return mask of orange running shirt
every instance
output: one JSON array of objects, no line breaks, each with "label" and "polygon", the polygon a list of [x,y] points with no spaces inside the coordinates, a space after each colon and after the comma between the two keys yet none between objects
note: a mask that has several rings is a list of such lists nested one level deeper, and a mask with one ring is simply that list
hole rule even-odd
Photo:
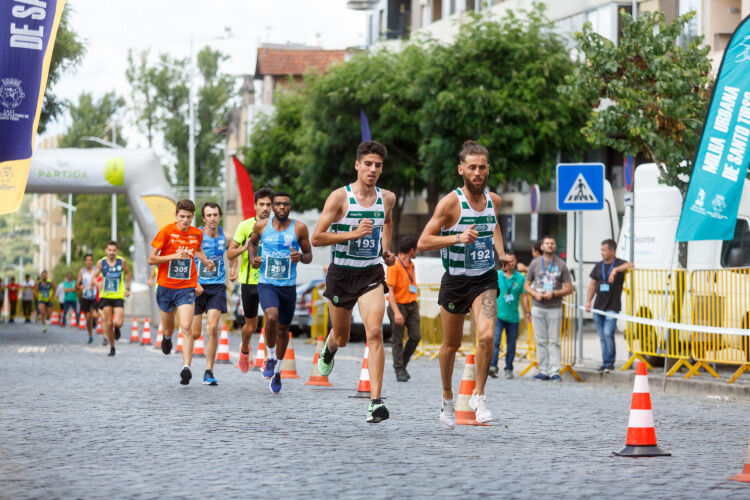
[{"label": "orange running shirt", "polygon": [[188,253],[189,257],[185,259],[173,260],[159,264],[159,270],[157,276],[157,282],[159,286],[174,289],[196,288],[197,284],[197,272],[194,259],[195,251],[201,247],[204,232],[192,226],[185,232],[179,230],[175,222],[162,228],[152,242],[152,246],[160,251],[160,255],[165,256],[173,254],[182,248]]},{"label": "orange running shirt", "polygon": [[415,265],[411,261],[409,266],[405,266],[401,260],[397,259],[395,264],[387,268],[387,272],[386,281],[388,286],[394,286],[395,301],[399,304],[408,304],[417,300],[415,276]]}]

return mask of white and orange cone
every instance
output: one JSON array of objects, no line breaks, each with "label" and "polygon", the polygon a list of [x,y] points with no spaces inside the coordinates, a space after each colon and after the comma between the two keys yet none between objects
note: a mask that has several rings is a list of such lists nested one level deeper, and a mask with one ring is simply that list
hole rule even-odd
[{"label": "white and orange cone", "polygon": [[749,441],[745,460],[742,472],[728,479],[735,481],[750,483],[750,443]]},{"label": "white and orange cone", "polygon": [[300,378],[296,369],[296,362],[293,344],[293,337],[291,332],[289,332],[289,342],[285,353],[284,358],[281,362],[281,373],[280,371],[281,378],[290,379]]},{"label": "white and orange cone", "polygon": [[466,357],[464,369],[455,408],[456,424],[461,425],[488,426],[491,424],[479,423],[476,419],[476,414],[469,404],[469,402],[476,386],[476,371],[474,355],[469,353]]},{"label": "white and orange cone", "polygon": [[131,331],[130,343],[139,343],[140,341],[137,318],[135,317],[134,316]]},{"label": "white and orange cone", "polygon": [[205,357],[205,342],[203,332],[202,330],[200,337],[194,341],[193,348],[193,356],[198,357]]},{"label": "white and orange cone", "polygon": [[158,326],[155,349],[156,348],[160,349],[162,344],[163,336],[162,322],[160,321]]},{"label": "white and orange cone", "polygon": [[141,345],[152,345],[152,340],[150,328],[150,321],[147,316],[144,321],[143,333],[141,341]]},{"label": "white and orange cone", "polygon": [[626,446],[618,452],[613,452],[616,456],[636,457],[659,456],[671,456],[671,454],[660,449],[657,445],[646,366],[644,362],[638,361],[637,365],[626,441]]},{"label": "white and orange cone", "polygon": [[85,313],[82,311],[79,316],[78,324],[79,326],[79,330],[86,330],[86,320]]},{"label": "white and orange cone", "polygon": [[265,364],[265,360],[267,359],[267,353],[265,345],[264,333],[264,329],[261,329],[258,346],[254,363],[252,370],[257,371],[262,370]]},{"label": "white and orange cone", "polygon": [[76,315],[74,310],[72,310],[70,316],[71,316],[70,323],[69,322],[70,327],[76,327],[78,326],[77,319]]},{"label": "white and orange cone", "polygon": [[102,327],[102,319],[99,319],[97,322],[97,326],[96,330],[97,334],[101,335],[103,334]]},{"label": "white and orange cone", "polygon": [[181,332],[181,330],[178,334],[178,337],[176,349],[175,353],[179,353],[183,351],[183,336]]},{"label": "white and orange cone", "polygon": [[225,323],[222,327],[217,351],[216,362],[221,363],[231,363],[230,358],[228,331]]},{"label": "white and orange cone", "polygon": [[53,310],[50,325],[59,325],[59,316],[57,310]]},{"label": "white and orange cone", "polygon": [[309,381],[305,383],[305,385],[320,386],[324,386],[329,387],[333,385],[328,381],[328,376],[322,376],[319,371],[318,366],[318,362],[320,354],[322,351],[325,341],[325,337],[319,335],[318,339],[311,372]]},{"label": "white and orange cone", "polygon": [[370,388],[369,365],[369,345],[367,344],[364,352],[362,366],[358,386],[357,393],[352,397],[363,398],[370,398]]}]

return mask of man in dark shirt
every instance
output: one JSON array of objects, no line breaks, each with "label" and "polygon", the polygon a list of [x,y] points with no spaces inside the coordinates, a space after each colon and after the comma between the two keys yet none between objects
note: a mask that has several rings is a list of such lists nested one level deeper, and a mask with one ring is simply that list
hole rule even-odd
[{"label": "man in dark shirt", "polygon": [[[626,270],[633,267],[634,264],[615,257],[616,245],[615,240],[607,239],[602,242],[601,249],[602,261],[596,263],[590,274],[591,280],[588,289],[586,311],[590,313],[592,300],[596,294],[594,309],[611,313],[618,313],[621,308],[621,297],[625,274]],[[593,317],[600,340],[603,360],[601,365],[596,371],[607,372],[614,369],[614,365],[616,353],[614,335],[616,323],[616,318],[603,315],[595,312]]]}]

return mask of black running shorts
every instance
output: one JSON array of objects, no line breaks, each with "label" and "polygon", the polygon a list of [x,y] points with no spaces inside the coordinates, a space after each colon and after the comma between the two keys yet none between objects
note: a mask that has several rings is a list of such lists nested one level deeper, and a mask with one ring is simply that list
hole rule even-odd
[{"label": "black running shorts", "polygon": [[353,269],[331,264],[326,279],[326,289],[323,295],[335,306],[351,310],[361,296],[382,285],[385,293],[388,292],[383,266],[379,264],[363,268]]},{"label": "black running shorts", "polygon": [[250,319],[256,318],[258,314],[259,301],[258,286],[257,284],[241,284],[241,292],[242,304],[245,318]]},{"label": "black running shorts", "polygon": [[493,269],[479,276],[461,276],[451,275],[445,272],[441,280],[441,284],[438,296],[438,304],[442,306],[447,312],[458,314],[468,314],[475,299],[485,291],[490,290],[494,290],[496,294],[495,301],[499,291],[497,270]]}]

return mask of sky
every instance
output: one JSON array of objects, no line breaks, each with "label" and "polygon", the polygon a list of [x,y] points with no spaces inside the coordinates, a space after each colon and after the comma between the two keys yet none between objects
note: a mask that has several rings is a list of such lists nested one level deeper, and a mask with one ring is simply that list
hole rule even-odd
[{"label": "sky", "polygon": [[[261,43],[297,43],[322,46],[327,49],[339,49],[363,44],[365,40],[366,16],[364,12],[347,9],[345,0],[68,0],[66,8],[71,9],[71,25],[86,43],[87,54],[75,72],[64,75],[55,87],[57,95],[75,102],[82,91],[88,91],[98,98],[110,89],[129,99],[129,88],[125,75],[128,50],[150,49],[153,59],[159,53],[168,53],[174,57],[188,57],[190,53],[190,40],[193,39],[194,54],[207,44],[231,57],[221,68],[226,74],[241,75],[254,72],[256,52]],[[130,116],[121,116],[123,131],[130,147],[146,146],[146,140],[133,125]],[[50,126],[43,137],[64,133],[71,122],[66,116]]]}]

